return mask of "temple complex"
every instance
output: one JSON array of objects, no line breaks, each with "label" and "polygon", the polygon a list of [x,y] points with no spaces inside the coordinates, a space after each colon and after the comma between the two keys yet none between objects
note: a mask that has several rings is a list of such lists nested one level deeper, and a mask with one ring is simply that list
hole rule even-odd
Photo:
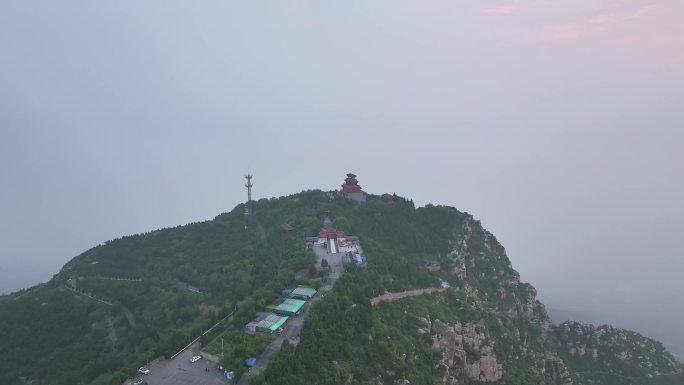
[{"label": "temple complex", "polygon": [[357,252],[359,248],[359,239],[358,236],[348,235],[343,231],[335,228],[330,217],[330,212],[326,210],[322,229],[317,236],[305,238],[307,245],[312,246],[324,247],[327,253],[334,254],[352,252]]}]

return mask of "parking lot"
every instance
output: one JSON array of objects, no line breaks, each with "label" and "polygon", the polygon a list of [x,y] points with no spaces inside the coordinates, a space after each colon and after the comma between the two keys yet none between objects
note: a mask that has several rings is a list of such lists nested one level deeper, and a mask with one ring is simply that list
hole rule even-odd
[{"label": "parking lot", "polygon": [[[149,385],[204,385],[225,384],[229,383],[223,376],[222,372],[216,369],[218,365],[203,358],[195,363],[190,363],[190,358],[195,355],[201,355],[199,346],[197,342],[172,360],[158,360],[149,364],[150,374],[146,375],[139,374],[138,376],[146,380]],[[291,317],[286,326],[283,335],[276,337],[260,356],[255,365],[247,371],[237,383],[239,385],[249,384],[249,376],[262,372],[279,349],[285,339],[296,345],[299,343],[299,336],[307,314],[312,304],[320,300],[324,293],[332,288],[335,282],[344,272],[344,266],[342,262],[343,253],[327,254],[323,248],[313,247],[319,259],[325,258],[329,260],[331,270],[323,286],[319,289],[319,293],[315,296],[304,306],[301,314],[295,317]],[[130,381],[125,384],[130,385]]]},{"label": "parking lot", "polygon": [[196,344],[191,347],[180,354],[172,360],[158,360],[149,364],[150,373],[147,375],[140,374],[136,377],[141,377],[150,385],[203,385],[226,384],[228,383],[223,376],[223,372],[219,371],[216,364],[203,358],[197,362],[193,363],[189,361],[192,356],[199,355],[199,345]]}]

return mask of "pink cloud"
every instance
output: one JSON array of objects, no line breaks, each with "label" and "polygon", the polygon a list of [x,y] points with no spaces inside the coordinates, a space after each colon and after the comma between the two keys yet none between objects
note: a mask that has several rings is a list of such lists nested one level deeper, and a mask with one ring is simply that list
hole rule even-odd
[{"label": "pink cloud", "polygon": [[537,6],[550,4],[554,2],[553,0],[514,0],[502,3],[490,7],[482,8],[483,13],[509,15],[530,8]]},{"label": "pink cloud", "polygon": [[510,14],[515,12],[520,9],[519,8],[518,6],[511,4],[500,4],[502,5],[497,5],[492,7],[483,9],[484,12],[487,13],[506,14]]},{"label": "pink cloud", "polygon": [[652,4],[643,7],[631,12],[618,14],[606,14],[594,16],[582,21],[556,24],[545,28],[539,32],[534,40],[545,42],[555,42],[576,39],[588,35],[603,31],[608,29],[637,19],[651,12],[656,6]]},{"label": "pink cloud", "polygon": [[588,33],[586,26],[580,23],[565,23],[563,24],[559,24],[549,27],[547,31],[543,32],[540,40],[547,42],[553,42],[557,41],[573,39],[578,38]]},{"label": "pink cloud", "polygon": [[654,3],[643,7],[631,13],[623,14],[613,14],[601,15],[591,18],[589,21],[590,24],[599,25],[607,25],[623,23],[640,17],[647,14],[657,7]]}]

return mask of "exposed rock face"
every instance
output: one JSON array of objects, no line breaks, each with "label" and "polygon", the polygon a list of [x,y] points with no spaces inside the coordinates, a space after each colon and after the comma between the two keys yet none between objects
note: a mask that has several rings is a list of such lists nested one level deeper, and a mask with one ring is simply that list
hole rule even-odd
[{"label": "exposed rock face", "polygon": [[661,343],[633,332],[607,325],[596,326],[592,325],[585,325],[575,322],[567,322],[557,326],[555,334],[562,344],[562,353],[567,354],[586,367],[591,367],[602,372],[620,374],[628,371],[632,376],[636,373],[645,377],[654,377],[660,375],[677,373],[681,371],[681,366],[672,355],[665,350]]},{"label": "exposed rock face", "polygon": [[513,269],[504,249],[492,234],[485,230],[477,220],[469,217],[462,224],[459,237],[453,242],[452,249],[448,256],[451,263],[447,272],[465,283],[474,281],[478,283],[473,289],[478,290],[477,286],[490,288],[494,288],[494,294],[482,299],[486,301],[490,307],[494,307],[498,312],[511,318],[521,316],[540,323],[547,329],[551,324],[544,307],[536,298],[537,292],[532,285],[521,282],[519,274]]},{"label": "exposed rock face", "polygon": [[552,380],[556,385],[573,385],[573,381],[569,371],[563,360],[558,357],[556,353],[546,353],[544,361],[544,365],[545,371]]},{"label": "exposed rock face", "polygon": [[456,241],[451,252],[448,257],[449,257],[453,264],[453,268],[451,269],[451,273],[460,279],[465,279],[467,275],[467,258],[469,255],[468,241],[473,233],[467,221],[462,225],[463,234],[462,238]]},{"label": "exposed rock face", "polygon": [[418,330],[418,334],[425,334],[429,331],[434,348],[442,352],[442,359],[440,363],[444,369],[443,383],[451,385],[458,384],[460,378],[465,377],[469,379],[484,382],[495,382],[502,378],[503,372],[501,365],[497,361],[493,349],[493,343],[486,338],[484,325],[480,323],[476,324],[470,323],[457,323],[453,325],[449,325],[437,320],[432,321],[424,318],[419,318],[423,326]]}]

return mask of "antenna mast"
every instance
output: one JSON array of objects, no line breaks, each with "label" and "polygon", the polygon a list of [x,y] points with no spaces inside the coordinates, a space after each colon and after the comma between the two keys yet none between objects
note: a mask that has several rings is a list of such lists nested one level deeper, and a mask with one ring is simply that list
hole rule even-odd
[{"label": "antenna mast", "polygon": [[252,177],[253,177],[252,174],[248,174],[244,177],[247,181],[248,182],[244,185],[247,189],[248,194],[248,198],[245,211],[245,215],[250,215],[251,213],[251,200],[252,202],[251,193],[251,189],[253,185],[251,181]]}]

